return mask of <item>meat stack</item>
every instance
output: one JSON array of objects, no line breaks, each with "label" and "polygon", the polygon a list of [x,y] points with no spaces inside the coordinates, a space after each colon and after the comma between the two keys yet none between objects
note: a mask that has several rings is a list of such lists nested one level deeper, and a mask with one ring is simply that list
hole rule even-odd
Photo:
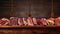
[{"label": "meat stack", "polygon": [[4,18],[0,19],[0,26],[34,26],[38,25],[41,26],[39,25],[46,26],[60,26],[60,17],[54,18],[47,18],[49,19],[43,18],[38,18],[40,19],[33,17],[32,19],[31,17],[25,18],[26,17],[21,18],[15,17],[10,17],[10,19],[6,18]]}]

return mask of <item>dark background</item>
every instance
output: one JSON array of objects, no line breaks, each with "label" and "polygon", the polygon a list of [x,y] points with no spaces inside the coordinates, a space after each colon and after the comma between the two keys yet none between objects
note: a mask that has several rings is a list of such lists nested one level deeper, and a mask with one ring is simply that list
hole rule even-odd
[{"label": "dark background", "polygon": [[[7,17],[8,18],[12,16],[21,17],[28,17],[29,12],[31,12],[31,16],[34,17],[38,17],[36,18],[43,17],[50,17],[52,9],[52,0],[0,0],[0,18],[3,17]],[[53,0],[53,5],[54,17],[56,17],[60,16],[60,0]]]}]

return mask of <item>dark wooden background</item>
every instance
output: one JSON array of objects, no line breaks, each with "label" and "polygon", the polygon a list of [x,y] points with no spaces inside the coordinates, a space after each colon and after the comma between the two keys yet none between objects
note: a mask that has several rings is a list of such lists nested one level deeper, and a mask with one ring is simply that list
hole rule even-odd
[{"label": "dark wooden background", "polygon": [[[9,18],[11,16],[24,17],[28,17],[29,11],[31,12],[31,16],[34,17],[38,17],[36,18],[43,17],[50,17],[50,16],[52,9],[52,0],[0,0],[0,17],[5,17]],[[60,16],[60,0],[53,0],[53,5],[54,17],[56,17]]]}]

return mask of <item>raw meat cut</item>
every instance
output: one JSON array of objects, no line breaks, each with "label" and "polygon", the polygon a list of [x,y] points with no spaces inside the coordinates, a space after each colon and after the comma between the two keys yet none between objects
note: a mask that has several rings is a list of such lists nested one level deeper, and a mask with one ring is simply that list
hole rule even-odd
[{"label": "raw meat cut", "polygon": [[33,22],[31,17],[28,17],[27,20],[28,26],[34,26]]},{"label": "raw meat cut", "polygon": [[20,26],[24,25],[23,20],[22,18],[18,18],[18,23]]},{"label": "raw meat cut", "polygon": [[27,19],[25,18],[23,18],[23,22],[25,26],[28,24],[27,21]]},{"label": "raw meat cut", "polygon": [[56,18],[54,22],[55,22],[55,26],[60,26],[60,17],[59,17],[57,18]]},{"label": "raw meat cut", "polygon": [[35,18],[33,18],[33,24],[36,25],[37,25],[37,19]]},{"label": "raw meat cut", "polygon": [[18,25],[18,18],[16,17],[10,17],[10,25],[14,26],[17,25]]},{"label": "raw meat cut", "polygon": [[10,20],[6,18],[2,18],[1,20],[0,18],[0,25],[3,25],[1,26],[5,25],[4,26],[6,25],[10,23]]},{"label": "raw meat cut", "polygon": [[40,21],[41,25],[47,25],[47,19],[43,18],[41,18]]}]

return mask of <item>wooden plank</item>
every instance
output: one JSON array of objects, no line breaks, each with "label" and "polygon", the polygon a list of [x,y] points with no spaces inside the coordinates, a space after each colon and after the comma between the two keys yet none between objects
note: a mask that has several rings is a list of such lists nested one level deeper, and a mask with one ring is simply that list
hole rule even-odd
[{"label": "wooden plank", "polygon": [[47,28],[45,29],[49,28],[51,29],[52,28],[57,29],[55,28],[60,28],[60,26],[0,26],[0,28],[28,28],[32,29],[33,28],[37,28],[41,29],[42,28]]}]

